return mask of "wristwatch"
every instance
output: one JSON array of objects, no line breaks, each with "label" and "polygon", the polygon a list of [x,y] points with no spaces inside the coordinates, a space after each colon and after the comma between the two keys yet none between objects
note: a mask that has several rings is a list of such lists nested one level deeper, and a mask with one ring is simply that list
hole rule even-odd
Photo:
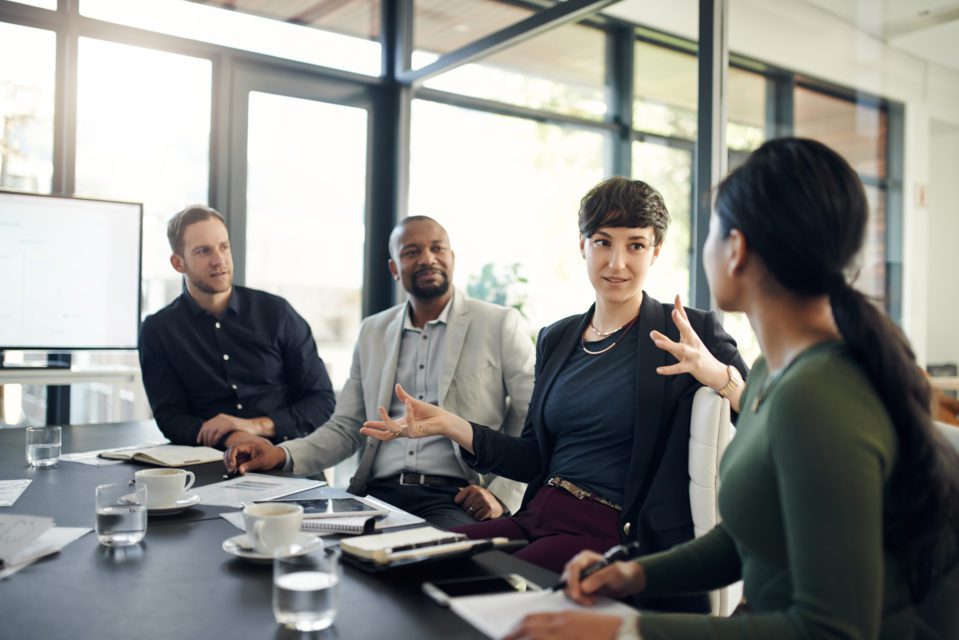
[{"label": "wristwatch", "polygon": [[732,365],[727,365],[727,368],[729,379],[726,385],[716,392],[723,398],[727,398],[732,391],[743,385],[743,379],[737,368]]},{"label": "wristwatch", "polygon": [[642,640],[638,627],[638,616],[627,616],[623,621],[617,631],[614,640]]}]

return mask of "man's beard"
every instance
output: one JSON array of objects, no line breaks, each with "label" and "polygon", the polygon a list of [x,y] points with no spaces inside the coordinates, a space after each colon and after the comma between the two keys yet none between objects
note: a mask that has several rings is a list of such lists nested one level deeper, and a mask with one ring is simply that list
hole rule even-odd
[{"label": "man's beard", "polygon": [[413,275],[410,288],[410,294],[415,297],[422,299],[435,299],[443,296],[449,291],[449,280],[446,273],[431,269],[426,271],[433,271],[437,273],[441,276],[441,281],[436,285],[428,287],[421,287],[418,283],[418,277],[423,271],[418,272]]},{"label": "man's beard", "polygon": [[194,288],[203,293],[213,295],[228,292],[232,287],[232,273],[223,289],[217,289],[211,286],[199,278],[189,277],[190,283]]}]

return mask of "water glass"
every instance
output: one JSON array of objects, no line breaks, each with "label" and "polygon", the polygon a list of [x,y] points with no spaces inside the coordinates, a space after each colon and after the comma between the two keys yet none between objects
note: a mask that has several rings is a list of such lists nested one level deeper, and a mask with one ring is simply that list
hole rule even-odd
[{"label": "water glass", "polygon": [[99,542],[105,546],[116,547],[138,544],[145,536],[147,525],[147,486],[137,487],[129,483],[102,484],[96,487],[96,532]]},{"label": "water glass", "polygon": [[31,467],[48,467],[57,464],[61,450],[61,426],[34,426],[26,428],[26,460]]},{"label": "water glass", "polygon": [[325,629],[333,624],[338,602],[341,573],[339,562],[341,553],[338,547],[320,549],[309,554],[287,556],[279,552],[274,560],[273,608],[276,621],[288,628],[300,631],[315,631]]}]

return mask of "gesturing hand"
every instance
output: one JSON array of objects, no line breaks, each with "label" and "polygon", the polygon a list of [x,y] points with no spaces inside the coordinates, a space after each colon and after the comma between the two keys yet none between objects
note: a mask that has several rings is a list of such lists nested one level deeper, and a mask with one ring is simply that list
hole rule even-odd
[{"label": "gesturing hand", "polygon": [[398,397],[406,407],[406,415],[398,420],[390,418],[385,408],[381,406],[378,409],[381,421],[366,421],[360,431],[364,435],[383,441],[388,441],[398,438],[419,438],[437,435],[446,435],[448,428],[457,421],[464,422],[461,418],[436,406],[415,399],[405,391],[401,385],[397,384],[395,388]]},{"label": "gesturing hand", "polygon": [[678,294],[674,302],[672,318],[680,333],[680,341],[677,343],[658,331],[653,331],[649,334],[657,347],[668,352],[679,361],[669,366],[657,367],[657,373],[663,375],[676,375],[688,372],[701,383],[714,389],[720,389],[725,386],[729,378],[727,367],[717,360],[709,351],[691,326]]}]

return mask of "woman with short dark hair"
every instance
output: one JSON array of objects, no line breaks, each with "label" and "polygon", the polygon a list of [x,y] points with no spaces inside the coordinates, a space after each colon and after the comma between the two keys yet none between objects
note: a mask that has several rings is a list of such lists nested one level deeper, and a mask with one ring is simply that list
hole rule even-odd
[{"label": "woman with short dark hair", "polygon": [[763,349],[743,394],[736,435],[721,461],[719,507],[723,522],[701,538],[663,553],[612,565],[580,581],[580,572],[599,557],[594,553],[581,553],[566,568],[569,597],[588,605],[595,594],[625,595],[704,592],[743,579],[747,612],[727,618],[649,613],[628,621],[586,613],[528,616],[511,638],[573,638],[589,630],[589,638],[885,638],[957,638],[959,497],[956,455],[932,429],[929,389],[902,334],[844,275],[863,245],[868,205],[857,174],[837,153],[810,139],[781,139],[766,142],[720,184],[703,258],[710,287],[721,310],[745,311]]},{"label": "woman with short dark hair", "polygon": [[[724,332],[715,314],[657,302],[643,292],[643,284],[661,249],[670,218],[659,192],[642,181],[612,177],[593,188],[582,200],[579,213],[580,248],[595,295],[595,303],[586,313],[566,318],[542,330],[537,341],[536,381],[522,437],[510,437],[414,399],[398,387],[397,392],[407,405],[407,418],[392,422],[381,408],[382,422],[366,423],[362,433],[381,439],[443,435],[460,445],[464,460],[482,473],[489,472],[529,484],[521,510],[512,517],[489,520],[455,529],[475,538],[501,536],[530,542],[515,555],[558,572],[579,551],[590,548],[604,549],[626,541],[639,541],[643,549],[664,550],[694,537],[689,502],[688,450],[692,397],[704,383],[730,394],[735,407],[746,368],[731,337]],[[644,606],[673,610],[706,611],[705,596],[648,600]],[[654,340],[684,357],[680,363]]]}]

